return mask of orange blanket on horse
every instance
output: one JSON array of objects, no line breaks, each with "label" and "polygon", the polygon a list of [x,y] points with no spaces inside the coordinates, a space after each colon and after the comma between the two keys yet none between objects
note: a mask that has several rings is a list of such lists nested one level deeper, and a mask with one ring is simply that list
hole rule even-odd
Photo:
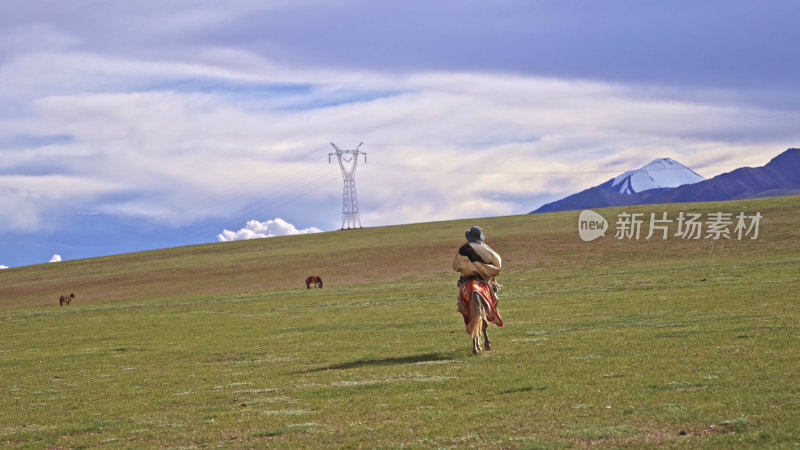
[{"label": "orange blanket on horse", "polygon": [[488,307],[486,308],[488,322],[496,325],[502,327],[503,323],[502,319],[495,305],[491,291],[491,286],[486,282],[478,280],[470,280],[462,283],[460,290],[459,301],[459,311],[462,315],[466,324],[469,323],[471,300],[471,292],[475,291],[479,292],[486,301]]}]

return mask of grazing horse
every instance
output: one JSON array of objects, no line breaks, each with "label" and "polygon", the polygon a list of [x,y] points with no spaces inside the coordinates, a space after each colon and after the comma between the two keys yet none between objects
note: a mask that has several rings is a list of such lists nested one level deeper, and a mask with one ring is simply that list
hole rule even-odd
[{"label": "grazing horse", "polygon": [[[459,309],[464,319],[467,334],[472,337],[473,351],[476,354],[483,350],[491,350],[491,343],[488,337],[487,330],[489,323],[502,327],[503,323],[496,306],[493,302],[495,297],[491,293],[492,285],[486,282],[478,280],[470,280],[462,283],[460,291]],[[481,345],[481,334],[483,334],[485,346]]]},{"label": "grazing horse", "polygon": [[322,288],[323,286],[323,282],[321,278],[321,277],[315,275],[311,276],[310,276],[305,279],[305,283],[307,287],[307,289],[310,289],[311,284],[315,284],[315,287]]},{"label": "grazing horse", "polygon": [[75,299],[75,294],[73,293],[68,294],[70,295],[63,295],[59,297],[59,302],[61,307],[65,302],[69,307],[70,302]]}]

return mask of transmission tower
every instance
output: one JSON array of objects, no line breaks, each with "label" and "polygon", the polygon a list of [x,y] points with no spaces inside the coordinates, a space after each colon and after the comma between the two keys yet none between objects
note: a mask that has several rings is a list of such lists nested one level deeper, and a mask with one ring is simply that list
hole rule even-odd
[{"label": "transmission tower", "polygon": [[343,196],[342,221],[342,229],[361,228],[354,176],[356,169],[359,155],[364,155],[364,160],[366,164],[366,153],[359,150],[363,142],[357,146],[355,150],[342,150],[332,143],[331,144],[336,151],[329,153],[329,165],[331,162],[331,156],[336,155],[341,169],[344,181]]}]

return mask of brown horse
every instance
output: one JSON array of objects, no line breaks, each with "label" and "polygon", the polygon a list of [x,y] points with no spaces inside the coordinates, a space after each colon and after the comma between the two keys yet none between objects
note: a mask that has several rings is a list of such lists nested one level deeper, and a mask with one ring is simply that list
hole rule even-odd
[{"label": "brown horse", "polygon": [[[489,323],[502,327],[503,322],[496,307],[496,294],[493,295],[492,290],[499,289],[500,285],[493,279],[489,282],[474,280],[463,282],[460,287],[460,297],[458,310],[463,316],[467,334],[471,335],[473,346],[473,353],[478,353],[484,350],[491,350],[491,343],[488,337],[487,329]],[[481,345],[481,333],[484,339],[484,346]]]},{"label": "brown horse", "polygon": [[469,309],[469,320],[466,326],[467,333],[471,336],[473,343],[473,353],[477,353],[483,350],[481,343],[481,332],[485,341],[485,348],[487,351],[491,349],[491,344],[488,337],[487,330],[488,321],[487,314],[488,305],[482,295],[478,291],[473,291],[471,297],[471,303]]},{"label": "brown horse", "polygon": [[310,289],[310,286],[314,283],[315,287],[322,288],[323,286],[323,282],[321,278],[321,277],[314,275],[310,276],[305,279],[305,283],[307,287],[307,289]]},{"label": "brown horse", "polygon": [[59,297],[59,302],[61,307],[65,302],[69,307],[70,302],[75,299],[75,294],[73,293],[68,294],[70,295],[63,295]]}]

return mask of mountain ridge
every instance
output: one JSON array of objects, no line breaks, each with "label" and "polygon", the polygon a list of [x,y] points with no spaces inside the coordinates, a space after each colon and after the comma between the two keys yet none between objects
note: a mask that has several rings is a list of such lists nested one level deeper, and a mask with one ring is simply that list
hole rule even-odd
[{"label": "mountain ridge", "polygon": [[610,183],[618,177],[595,187],[589,188],[556,201],[543,205],[530,213],[548,212],[598,208],[612,206],[626,206],[643,204],[696,202],[730,200],[797,194],[800,189],[800,148],[789,148],[760,167],[743,167],[721,174],[709,179],[675,187],[646,190],[629,194],[614,192],[609,189]]}]

